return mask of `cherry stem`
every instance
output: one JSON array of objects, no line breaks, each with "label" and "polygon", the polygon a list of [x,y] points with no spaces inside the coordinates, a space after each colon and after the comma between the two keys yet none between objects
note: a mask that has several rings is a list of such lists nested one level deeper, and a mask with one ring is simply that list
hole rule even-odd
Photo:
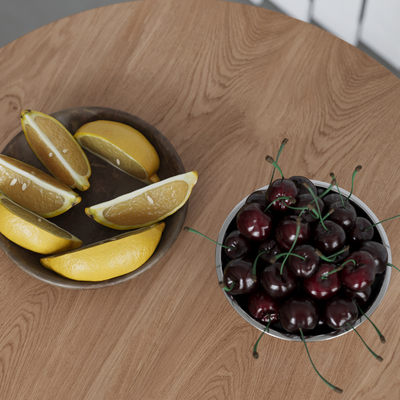
[{"label": "cherry stem", "polygon": [[336,210],[334,209],[330,209],[326,215],[322,218],[322,221],[324,221]]},{"label": "cherry stem", "polygon": [[[288,140],[286,137],[282,142],[276,158],[276,162],[278,162],[279,158],[280,155],[285,145],[287,144]],[[274,167],[271,178],[269,186],[270,184],[271,186],[274,176],[274,172],[275,174],[276,167]]]},{"label": "cherry stem", "polygon": [[261,338],[265,333],[267,330],[269,334],[269,327],[271,323],[271,318],[270,314],[266,314],[268,315],[268,323],[267,325],[258,339],[255,344],[253,350],[253,357],[256,359],[260,358],[259,357],[259,353],[258,355],[257,348],[258,344],[261,339]]},{"label": "cherry stem", "polygon": [[387,221],[393,219],[400,217],[400,213],[399,215],[383,220],[372,225],[364,229],[363,232],[364,232],[371,228],[376,226],[377,225]]},{"label": "cherry stem", "polygon": [[230,287],[229,289],[226,285],[224,288],[222,289],[228,292],[232,291],[233,288],[236,282],[232,282],[231,286]]},{"label": "cherry stem", "polygon": [[295,246],[300,232],[301,224],[301,219],[300,217],[296,217],[296,231],[295,238],[291,247],[289,251],[286,255],[281,265],[280,273],[282,276],[283,271],[283,267],[287,259],[291,253]]},{"label": "cherry stem", "polygon": [[277,170],[278,168],[278,170],[282,177],[282,179],[285,179],[281,170],[279,166],[275,160],[274,162],[274,160],[271,156],[267,155],[266,157],[266,161],[273,165]]},{"label": "cherry stem", "polygon": [[[276,201],[283,200],[290,200],[291,203],[294,204],[296,203],[296,199],[294,197],[288,196],[283,196],[278,198],[277,198],[274,200],[265,208],[264,213],[267,212],[271,205],[273,205]],[[285,205],[287,206],[286,203]]]},{"label": "cherry stem", "polygon": [[289,255],[290,256],[294,256],[299,258],[303,260],[304,262],[305,258],[305,257],[299,255],[294,253],[290,253],[291,252],[287,253],[281,253],[277,255],[270,259],[270,263],[272,264],[273,263],[279,258],[283,256]]},{"label": "cherry stem", "polygon": [[341,394],[342,392],[343,394],[343,390],[333,385],[324,378],[319,372],[315,366],[313,362],[309,353],[303,333],[301,328],[299,329],[301,336],[302,340],[305,346],[308,357],[311,363],[311,364],[318,375],[323,381],[326,384],[333,390],[337,393]]},{"label": "cherry stem", "polygon": [[308,192],[309,191],[313,198],[316,206],[317,207],[317,211],[320,219],[320,221],[322,225],[325,230],[325,231],[329,231],[328,230],[325,225],[322,218],[319,206],[317,197],[316,196],[310,186],[307,182],[303,182],[303,186],[307,188]]},{"label": "cherry stem", "polygon": [[355,302],[359,310],[363,315],[363,316],[367,318],[368,320],[372,325],[375,329],[378,334],[380,339],[382,343],[386,343],[386,340],[384,336],[376,326],[364,312],[361,308],[357,302]]},{"label": "cherry stem", "polygon": [[340,192],[339,186],[338,186],[336,178],[333,172],[331,172],[330,175],[335,181],[335,184],[337,188],[338,192],[339,195],[342,203],[343,208],[345,208],[345,204],[344,203],[343,198]]},{"label": "cherry stem", "polygon": [[335,186],[336,182],[336,181],[337,180],[333,179],[329,187],[319,196],[318,197],[318,198],[322,198],[323,197],[327,194],[329,193],[333,186]]},{"label": "cherry stem", "polygon": [[394,268],[398,271],[400,272],[400,269],[393,265],[394,264],[388,263],[386,264],[388,265],[393,268]]},{"label": "cherry stem", "polygon": [[351,259],[350,259],[341,264],[340,266],[333,270],[329,272],[322,275],[321,278],[323,280],[327,279],[329,275],[333,274],[334,273],[340,272],[344,267],[344,265],[348,262],[352,261],[355,266],[356,264],[355,260]]},{"label": "cherry stem", "polygon": [[232,250],[236,249],[235,247],[227,246],[219,243],[213,240],[201,233],[196,230],[193,229],[186,226],[186,227],[183,228],[184,231],[186,231],[198,234],[199,235],[220,246],[227,249],[232,249]]},{"label": "cherry stem", "polygon": [[347,323],[347,325],[353,329],[357,334],[362,341],[366,347],[370,352],[378,361],[382,362],[383,360],[384,359],[372,351],[368,345],[365,342],[361,336],[357,331],[351,324]]},{"label": "cherry stem", "polygon": [[352,178],[351,191],[349,195],[346,200],[346,201],[350,201],[349,200],[353,192],[354,182],[355,175],[362,169],[362,166],[360,165],[358,165],[355,169],[353,173]]},{"label": "cherry stem", "polygon": [[345,252],[350,248],[349,246],[345,246],[344,248],[336,253],[332,254],[332,255],[327,257],[323,255],[320,251],[321,250],[316,249],[315,252],[320,258],[329,263],[334,262],[337,256]]},{"label": "cherry stem", "polygon": [[297,210],[301,210],[302,211],[299,216],[301,216],[302,213],[307,210],[314,215],[314,217],[318,218],[318,214],[317,213],[314,209],[310,209],[307,207],[295,207],[287,205],[285,206],[291,209]]}]

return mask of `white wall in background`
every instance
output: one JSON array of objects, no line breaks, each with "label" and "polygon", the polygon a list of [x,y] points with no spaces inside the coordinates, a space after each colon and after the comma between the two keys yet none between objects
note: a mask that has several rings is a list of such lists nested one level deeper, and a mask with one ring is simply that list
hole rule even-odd
[{"label": "white wall in background", "polygon": [[269,1],[288,15],[292,17],[306,22],[310,22],[310,10],[311,0],[269,0]]},{"label": "white wall in background", "polygon": [[[340,38],[353,45],[357,45],[358,41],[359,24],[363,2],[363,0],[314,0],[312,10],[312,18],[315,22],[328,31]],[[382,0],[376,0],[379,2]],[[400,0],[394,0],[399,2]]]},{"label": "white wall in background", "polygon": [[360,37],[360,41],[389,63],[395,68],[400,70],[400,0],[367,0],[365,8]]}]

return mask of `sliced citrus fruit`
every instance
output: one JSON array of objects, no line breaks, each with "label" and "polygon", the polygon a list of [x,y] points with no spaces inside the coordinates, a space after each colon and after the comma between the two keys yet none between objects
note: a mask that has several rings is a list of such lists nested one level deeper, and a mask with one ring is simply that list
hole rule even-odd
[{"label": "sliced citrus fruit", "polygon": [[81,197],[67,186],[40,170],[23,162],[4,155],[0,155],[0,191],[5,195],[20,205],[46,218],[54,217],[68,210],[81,201]]},{"label": "sliced citrus fruit", "polygon": [[70,279],[82,281],[102,281],[126,274],[133,271],[141,266],[152,256],[159,242],[166,223],[162,222],[151,226],[122,234],[110,239],[105,240],[61,255],[46,257],[40,260],[41,264],[47,268],[57,273]]},{"label": "sliced citrus fruit", "polygon": [[85,209],[86,214],[101,224],[111,228],[120,230],[137,228],[150,225],[161,220],[174,213],[186,203],[198,178],[197,172],[193,171],[166,179],[143,188],[121,196],[109,201],[92,206]]},{"label": "sliced citrus fruit", "polygon": [[136,178],[148,184],[159,181],[157,174],[160,163],[159,157],[155,149],[145,136],[135,129],[125,124],[113,121],[101,120],[97,120],[86,124],[79,128],[74,136],[82,147],[119,169]]},{"label": "sliced citrus fruit", "polygon": [[0,232],[11,241],[26,249],[42,254],[51,254],[58,253],[78,248],[82,245],[82,241],[73,235],[38,215],[22,207],[5,196],[0,193]]},{"label": "sliced citrus fruit", "polygon": [[82,191],[88,189],[90,185],[88,179],[91,174],[91,169],[87,157],[78,143],[66,128],[56,119],[48,115],[39,112],[28,110],[24,110],[21,114],[21,121],[24,133],[29,145],[39,159],[48,170],[59,180],[72,188],[76,188]]}]

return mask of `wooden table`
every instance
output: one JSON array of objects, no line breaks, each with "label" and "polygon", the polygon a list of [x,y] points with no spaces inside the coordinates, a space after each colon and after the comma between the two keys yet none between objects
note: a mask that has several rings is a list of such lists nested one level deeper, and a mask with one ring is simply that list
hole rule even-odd
[{"label": "wooden table", "polygon": [[[353,168],[360,163],[364,169],[357,175],[355,193],[382,219],[400,213],[400,187],[398,177],[400,146],[400,80],[364,53],[314,26],[259,8],[215,0],[145,0],[99,8],[59,20],[23,36],[0,50],[0,151],[20,130],[20,113],[25,107],[48,113],[79,106],[104,106],[133,113],[157,127],[174,144],[187,170],[198,170],[200,180],[192,192],[186,224],[214,238],[231,209],[246,195],[269,182],[272,168],[264,161],[267,154],[275,155],[284,136],[290,139],[279,161],[286,174],[328,181],[332,169],[343,187],[349,189]],[[192,234],[183,232],[165,258],[149,271],[128,282],[104,289],[86,291],[68,290],[46,284],[25,274],[1,253],[0,398],[5,400],[36,399],[136,399],[190,400],[331,399],[340,398],[318,379],[308,360],[303,345],[265,336],[259,345],[260,358],[254,361],[251,350],[260,333],[248,324],[229,305],[217,282],[214,245]],[[308,344],[314,362],[326,379],[345,390],[342,399],[399,399],[400,393],[399,273],[393,271],[389,291],[372,318],[388,339],[384,346],[367,322],[358,329],[368,344],[385,359],[381,364],[370,355],[354,333],[329,341]],[[386,222],[394,263],[400,264],[399,220]]]}]

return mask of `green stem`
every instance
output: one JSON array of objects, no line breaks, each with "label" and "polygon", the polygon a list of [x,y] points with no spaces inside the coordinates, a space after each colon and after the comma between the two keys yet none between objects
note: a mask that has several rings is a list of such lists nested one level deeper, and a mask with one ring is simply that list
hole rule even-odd
[{"label": "green stem", "polygon": [[352,176],[351,191],[349,195],[346,200],[346,201],[350,201],[349,200],[353,192],[354,182],[355,175],[362,169],[362,166],[360,165],[358,165],[355,169]]},{"label": "green stem", "polygon": [[[279,158],[280,155],[285,145],[287,144],[288,140],[286,137],[282,142],[276,158],[276,162],[278,162]],[[274,167],[271,178],[269,186],[272,182],[273,181],[274,175],[276,169],[275,165]]]},{"label": "green stem", "polygon": [[328,278],[328,276],[334,273],[340,272],[344,267],[344,266],[346,263],[351,261],[355,266],[356,264],[356,262],[352,259],[350,259],[341,264],[340,266],[333,270],[321,276],[321,279],[324,280]]},{"label": "green stem", "polygon": [[233,288],[235,284],[235,283],[234,281],[229,289],[226,285],[223,289],[224,290],[228,292],[232,291]]},{"label": "green stem", "polygon": [[345,204],[344,203],[343,198],[340,192],[339,186],[338,186],[336,178],[333,172],[331,172],[330,175],[335,181],[335,182],[338,192],[339,195],[342,203],[343,208],[345,208]]},{"label": "green stem", "polygon": [[343,390],[333,385],[324,378],[319,372],[315,366],[312,360],[307,347],[305,339],[303,334],[302,329],[299,329],[303,343],[304,343],[307,353],[309,359],[315,371],[318,375],[323,381],[326,384],[333,390],[337,393],[341,394],[342,392],[343,394]]},{"label": "green stem", "polygon": [[380,339],[382,343],[386,343],[386,340],[384,336],[376,326],[364,312],[361,308],[357,302],[355,302],[359,310],[368,320],[372,325],[378,334]]},{"label": "green stem", "polygon": [[253,350],[253,357],[256,359],[260,358],[259,357],[259,355],[257,351],[257,347],[261,338],[265,333],[267,330],[269,334],[269,327],[271,323],[271,317],[269,313],[268,316],[268,323],[264,330],[256,342],[254,347]]},{"label": "green stem", "polygon": [[273,165],[277,170],[278,168],[278,170],[282,177],[282,179],[285,179],[281,170],[279,166],[275,160],[274,162],[274,159],[270,156],[266,156],[266,158],[267,162],[268,162]]},{"label": "green stem", "polygon": [[318,200],[313,191],[307,182],[303,182],[304,187],[305,186],[312,196],[316,205],[318,213],[320,220],[321,223],[323,227],[326,231],[328,230],[325,225],[322,218],[318,202]]},{"label": "green stem", "polygon": [[332,188],[336,183],[335,179],[334,181],[333,179],[329,187],[319,196],[318,195],[318,199],[322,198],[323,197],[327,194],[329,193]]},{"label": "green stem", "polygon": [[377,225],[390,220],[393,219],[400,217],[400,213],[399,215],[397,215],[393,217],[383,220],[374,224],[363,230],[363,232],[364,232],[371,228],[376,226]]},{"label": "green stem", "polygon": [[366,347],[370,352],[378,361],[382,362],[383,360],[384,359],[372,351],[368,345],[365,342],[361,336],[357,331],[351,324],[347,323],[347,325],[353,329],[357,334],[362,341]]},{"label": "green stem", "polygon": [[253,263],[252,274],[252,280],[255,282],[257,282],[256,268],[259,257],[264,254],[270,252],[269,250],[265,250],[265,251],[260,252],[255,259]]},{"label": "green stem", "polygon": [[[283,196],[278,198],[277,198],[274,200],[265,208],[264,213],[267,212],[271,205],[273,205],[276,201],[283,200],[290,200],[293,205],[296,201],[296,199],[290,196]],[[287,204],[284,205],[287,206]]]},{"label": "green stem", "polygon": [[295,238],[291,247],[289,251],[286,255],[281,265],[280,273],[282,276],[283,271],[283,267],[287,259],[291,253],[296,244],[299,234],[301,226],[301,219],[300,217],[296,217],[296,224],[297,222],[296,229],[296,233]]},{"label": "green stem", "polygon": [[400,272],[400,269],[393,265],[394,264],[388,263],[386,264],[388,265],[393,268],[394,268],[398,271]]},{"label": "green stem", "polygon": [[315,250],[315,253],[323,260],[329,263],[333,263],[337,256],[349,250],[349,246],[345,246],[344,248],[336,253],[332,254],[332,255],[327,257],[323,255],[320,251],[319,249]]},{"label": "green stem", "polygon": [[236,247],[227,246],[219,243],[211,239],[198,231],[193,229],[186,226],[186,227],[183,228],[184,231],[186,231],[198,234],[199,235],[214,243],[215,244],[227,249],[231,249],[234,250],[235,248]]}]

